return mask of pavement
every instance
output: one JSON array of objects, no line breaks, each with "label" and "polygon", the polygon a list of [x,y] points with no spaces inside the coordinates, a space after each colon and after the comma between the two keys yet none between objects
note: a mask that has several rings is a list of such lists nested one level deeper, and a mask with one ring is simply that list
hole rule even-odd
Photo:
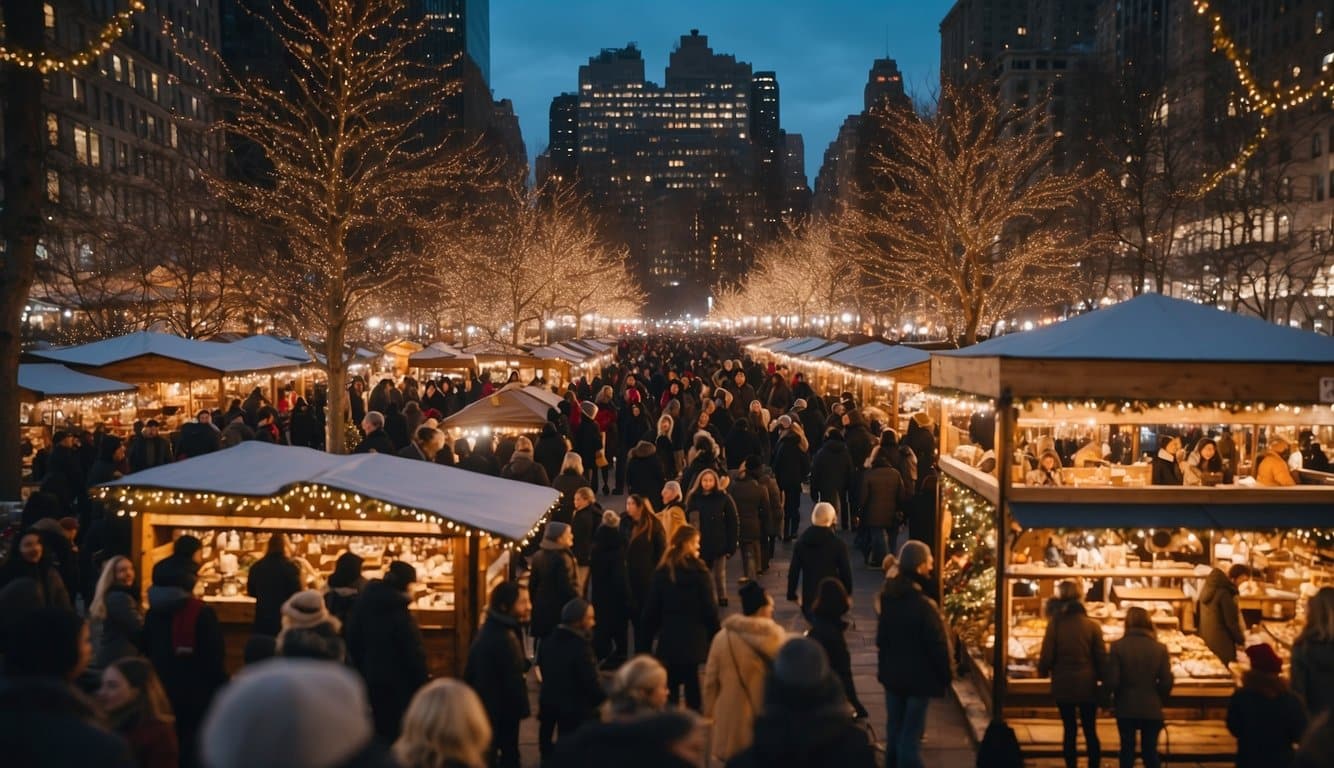
[{"label": "pavement", "polygon": [[[853,625],[847,632],[847,640],[851,654],[854,680],[858,695],[870,714],[869,721],[878,741],[883,741],[887,717],[884,690],[876,680],[877,660],[875,637],[877,618],[874,611],[874,598],[883,582],[880,570],[863,567],[857,553],[853,551],[853,606],[850,618]],[[922,750],[927,768],[971,768],[976,762],[973,740],[963,714],[953,697],[932,701]],[[792,545],[779,542],[769,571],[758,579],[775,601],[775,620],[792,634],[802,634],[808,629],[797,605],[785,599]],[[521,728],[520,743],[524,766],[538,766],[537,721],[530,717]],[[604,508],[623,511],[623,496],[599,497]],[[739,557],[729,563],[729,580],[734,591],[741,572]],[[811,502],[806,496],[802,509],[802,531],[808,525]],[[721,610],[724,616],[739,612],[740,599],[733,595],[729,607]],[[535,713],[538,684],[530,677],[530,693]],[[851,548],[852,536],[850,532],[842,535]]]}]

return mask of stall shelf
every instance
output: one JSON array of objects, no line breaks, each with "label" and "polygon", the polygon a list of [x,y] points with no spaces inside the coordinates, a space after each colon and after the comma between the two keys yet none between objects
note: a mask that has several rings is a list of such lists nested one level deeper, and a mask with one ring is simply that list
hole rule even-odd
[{"label": "stall shelf", "polygon": [[254,619],[254,602],[245,595],[245,572],[273,533],[285,533],[291,541],[307,587],[320,588],[342,551],[355,551],[366,559],[366,577],[378,576],[394,559],[410,562],[419,572],[411,609],[422,629],[433,674],[459,675],[488,590],[508,575],[509,555],[536,534],[559,497],[552,489],[480,475],[430,463],[373,454],[342,456],[304,449],[253,442],[130,475],[94,490],[117,515],[131,517],[133,557],[147,592],[154,564],[170,553],[174,539],[189,532],[206,543],[197,594],[215,609],[223,626],[229,668],[237,668]]}]

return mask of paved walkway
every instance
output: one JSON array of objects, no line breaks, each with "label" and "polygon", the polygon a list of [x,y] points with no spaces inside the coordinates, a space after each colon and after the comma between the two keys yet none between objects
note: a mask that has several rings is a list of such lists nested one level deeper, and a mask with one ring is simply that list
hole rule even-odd
[{"label": "paved walkway", "polygon": [[[883,741],[887,716],[884,691],[876,679],[877,657],[875,644],[876,618],[873,599],[882,584],[881,572],[861,566],[857,553],[853,552],[854,598],[852,615],[853,627],[848,631],[847,638],[852,657],[854,681],[859,697],[870,713],[870,722],[878,739]],[[930,768],[971,768],[975,763],[975,755],[965,719],[954,699],[932,701],[923,749],[926,766]],[[804,633],[807,627],[798,607],[785,599],[792,544],[779,543],[769,571],[759,579],[775,602],[775,620],[794,634]],[[536,719],[531,718],[522,725],[521,746],[525,766],[538,766]],[[622,497],[606,497],[599,500],[605,508],[620,511],[624,509]],[[741,572],[738,558],[729,564],[729,579],[734,590]],[[739,612],[740,600],[734,596],[723,615]],[[803,531],[809,519],[810,500],[806,497],[803,501]],[[537,684],[530,676],[530,695],[536,713]],[[843,538],[851,546],[851,533]]]}]

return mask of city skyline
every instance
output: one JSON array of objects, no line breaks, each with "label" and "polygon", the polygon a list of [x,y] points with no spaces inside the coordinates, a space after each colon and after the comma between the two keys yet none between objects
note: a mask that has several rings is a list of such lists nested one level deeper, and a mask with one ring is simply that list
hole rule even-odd
[{"label": "city skyline", "polygon": [[[936,85],[939,69],[939,24],[953,3],[943,0],[912,4],[855,0],[825,4],[737,2],[722,4],[691,1],[665,5],[645,2],[611,3],[604,0],[576,0],[558,5],[518,3],[513,0],[492,0],[492,92],[514,102],[530,161],[546,147],[551,99],[561,93],[576,91],[578,66],[604,48],[617,48],[634,41],[644,54],[647,79],[660,83],[673,45],[693,27],[709,37],[714,49],[751,63],[756,71],[775,70],[782,93],[782,123],[786,131],[803,134],[806,148],[805,174],[813,185],[825,147],[834,139],[845,117],[861,111],[866,76],[875,58],[896,58],[911,94]],[[864,20],[855,39],[848,39],[846,20],[860,15]]]}]

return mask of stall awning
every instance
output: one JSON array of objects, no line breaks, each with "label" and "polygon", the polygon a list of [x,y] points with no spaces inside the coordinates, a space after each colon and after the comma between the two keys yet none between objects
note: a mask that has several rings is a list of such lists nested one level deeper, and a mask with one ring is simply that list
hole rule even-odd
[{"label": "stall awning", "polygon": [[872,341],[839,352],[829,357],[828,361],[874,373],[883,373],[928,362],[930,358],[929,353],[913,347],[886,344],[881,342]]},{"label": "stall awning", "polygon": [[434,342],[421,350],[411,354],[408,359],[410,367],[431,367],[442,362],[453,361],[469,364],[475,362],[475,358],[450,345],[440,342]]},{"label": "stall awning", "polygon": [[770,349],[771,352],[790,356],[794,356],[823,347],[829,343],[829,340],[819,337],[801,337],[780,345],[776,345]]},{"label": "stall awning", "polygon": [[19,388],[34,401],[55,398],[73,398],[122,393],[133,393],[137,387],[127,383],[81,373],[58,363],[19,364],[18,379]]},{"label": "stall awning", "polygon": [[163,333],[141,331],[119,337],[66,348],[35,351],[34,356],[62,363],[90,368],[98,368],[150,356],[172,360],[219,375],[230,375],[291,369],[298,366],[297,361],[231,344],[200,341]]},{"label": "stall awning", "polygon": [[539,428],[546,424],[547,411],[558,406],[560,398],[541,389],[514,384],[497,391],[470,404],[444,420],[441,426],[447,428],[468,429],[499,428]]},{"label": "stall awning", "polygon": [[260,498],[275,497],[299,485],[317,485],[409,509],[515,541],[522,540],[559,498],[559,493],[549,488],[487,476],[432,463],[376,454],[340,456],[309,449],[248,441],[234,447],[129,475],[105,485],[110,489],[160,490]]},{"label": "stall awning", "polygon": [[310,364],[312,360],[309,353],[299,341],[289,338],[282,338],[265,334],[246,337],[230,342],[235,347],[251,350],[290,359],[303,364]]},{"label": "stall awning", "polygon": [[841,341],[833,341],[820,347],[802,353],[798,356],[807,360],[819,360],[824,359],[847,348],[850,345]]}]

